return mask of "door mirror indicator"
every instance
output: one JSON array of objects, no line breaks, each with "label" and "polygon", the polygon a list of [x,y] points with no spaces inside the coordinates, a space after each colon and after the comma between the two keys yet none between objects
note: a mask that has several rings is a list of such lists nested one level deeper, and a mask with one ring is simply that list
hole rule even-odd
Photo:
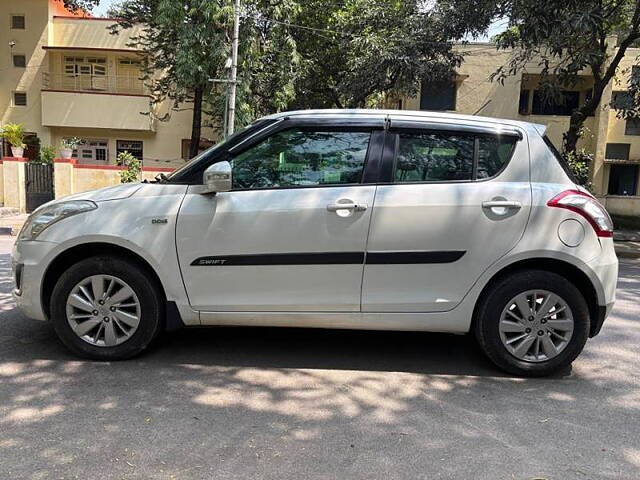
[{"label": "door mirror indicator", "polygon": [[205,171],[203,177],[203,189],[200,193],[209,193],[226,192],[232,189],[232,168],[230,162],[226,161],[221,161],[209,166]]}]

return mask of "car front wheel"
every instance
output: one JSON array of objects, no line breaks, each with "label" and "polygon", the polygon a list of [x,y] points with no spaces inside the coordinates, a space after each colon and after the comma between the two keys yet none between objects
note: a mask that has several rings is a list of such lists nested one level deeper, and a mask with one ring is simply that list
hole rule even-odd
[{"label": "car front wheel", "polygon": [[564,277],[552,272],[534,270],[518,272],[507,276],[498,281],[485,296],[477,312],[475,328],[476,337],[483,351],[498,366],[508,372],[526,376],[544,376],[570,365],[583,349],[588,337],[590,321],[587,305],[580,291]]},{"label": "car front wheel", "polygon": [[51,299],[51,316],[55,331],[64,344],[77,355],[96,360],[120,360],[132,357],[143,351],[159,333],[163,311],[160,290],[139,265],[117,257],[99,256],[83,260],[70,267],[60,278],[53,291]]}]

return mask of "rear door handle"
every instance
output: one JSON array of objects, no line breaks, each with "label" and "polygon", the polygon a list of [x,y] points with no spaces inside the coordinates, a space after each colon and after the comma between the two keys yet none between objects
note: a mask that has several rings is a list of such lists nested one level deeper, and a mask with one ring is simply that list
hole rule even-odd
[{"label": "rear door handle", "polygon": [[517,201],[499,200],[495,200],[493,201],[486,201],[482,203],[482,207],[491,209],[495,208],[514,209],[522,209],[522,203]]},{"label": "rear door handle", "polygon": [[327,210],[330,212],[336,212],[340,210],[349,210],[353,211],[358,212],[366,211],[368,207],[366,204],[354,203],[336,203],[327,205]]}]

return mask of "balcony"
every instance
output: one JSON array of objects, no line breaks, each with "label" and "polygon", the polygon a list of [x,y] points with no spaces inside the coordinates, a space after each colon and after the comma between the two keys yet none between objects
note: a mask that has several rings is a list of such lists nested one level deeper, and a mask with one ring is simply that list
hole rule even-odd
[{"label": "balcony", "polygon": [[142,114],[150,111],[150,98],[142,81],[132,76],[86,75],[55,74],[44,73],[42,96],[42,125],[49,127],[63,127],[113,129],[154,132],[154,123],[151,116]]},{"label": "balcony", "polygon": [[47,72],[43,72],[43,90],[49,90],[71,92],[101,93],[127,95],[148,95],[148,91],[142,80],[134,76],[75,74],[54,74]]}]

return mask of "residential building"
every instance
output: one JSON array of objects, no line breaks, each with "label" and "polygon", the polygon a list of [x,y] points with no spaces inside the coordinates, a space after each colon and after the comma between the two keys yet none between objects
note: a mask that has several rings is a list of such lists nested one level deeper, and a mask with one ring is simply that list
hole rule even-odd
[{"label": "residential building", "polygon": [[[52,145],[59,149],[62,138],[79,137],[84,142],[73,152],[78,164],[114,164],[118,153],[126,150],[142,160],[146,167],[173,167],[181,165],[188,155],[191,133],[191,109],[188,103],[175,111],[170,100],[154,107],[146,87],[141,78],[141,53],[130,46],[130,37],[137,34],[137,29],[126,30],[118,35],[112,35],[107,28],[116,22],[112,19],[75,15],[65,10],[60,0],[0,1],[0,22],[9,28],[0,28],[0,126],[7,123],[23,123],[29,134],[26,156],[35,157],[38,145]],[[211,129],[204,129],[202,144],[210,144],[215,135]],[[168,112],[170,121],[160,121]],[[9,155],[8,148],[4,145],[2,154]]]},{"label": "residential building", "polygon": [[[449,82],[423,83],[419,96],[392,101],[397,108],[413,110],[442,110],[460,113],[522,120],[546,125],[548,136],[557,147],[561,149],[563,133],[567,131],[572,109],[584,103],[590,97],[594,78],[586,71],[575,86],[562,92],[562,99],[550,103],[539,93],[540,67],[533,62],[526,67],[526,72],[508,78],[502,83],[490,79],[492,73],[510,60],[512,52],[508,50],[497,51],[493,44],[471,44],[458,46],[464,55],[464,61]],[[617,215],[640,216],[640,119],[623,120],[619,117],[617,108],[625,101],[629,75],[640,73],[633,65],[640,54],[640,48],[629,49],[622,63],[615,81],[605,92],[602,102],[595,115],[585,121],[585,134],[577,146],[593,154],[592,177],[593,190],[612,213]]]}]

